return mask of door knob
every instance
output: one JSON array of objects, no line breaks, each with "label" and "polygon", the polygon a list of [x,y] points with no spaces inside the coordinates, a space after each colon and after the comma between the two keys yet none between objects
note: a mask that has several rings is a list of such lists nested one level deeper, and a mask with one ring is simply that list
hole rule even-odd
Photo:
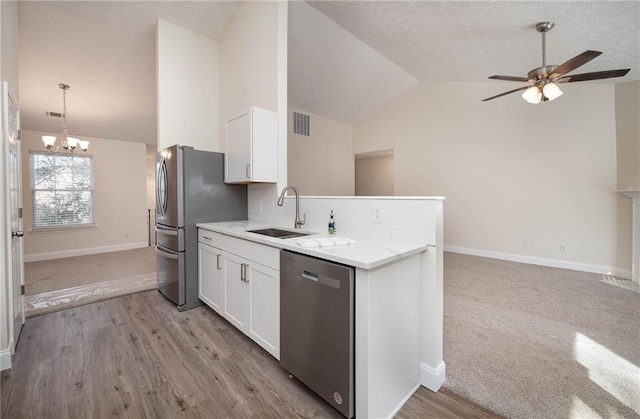
[{"label": "door knob", "polygon": [[19,231],[15,232],[12,231],[12,238],[17,237],[22,237],[24,236],[24,232],[23,231]]}]

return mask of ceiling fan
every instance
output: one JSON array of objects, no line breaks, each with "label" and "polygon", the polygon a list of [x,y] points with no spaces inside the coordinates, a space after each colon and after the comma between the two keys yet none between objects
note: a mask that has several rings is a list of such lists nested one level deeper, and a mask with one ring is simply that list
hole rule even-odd
[{"label": "ceiling fan", "polygon": [[547,21],[536,23],[536,30],[542,34],[542,67],[534,69],[528,73],[527,77],[507,76],[496,75],[489,77],[489,79],[527,82],[526,86],[514,89],[482,100],[488,101],[516,92],[524,90],[522,96],[527,102],[536,104],[542,101],[551,101],[563,94],[556,83],[576,82],[621,77],[627,74],[631,69],[625,69],[602,71],[570,75],[567,74],[602,54],[600,51],[587,50],[558,66],[546,64],[546,51],[545,34],[555,26],[554,22]]}]

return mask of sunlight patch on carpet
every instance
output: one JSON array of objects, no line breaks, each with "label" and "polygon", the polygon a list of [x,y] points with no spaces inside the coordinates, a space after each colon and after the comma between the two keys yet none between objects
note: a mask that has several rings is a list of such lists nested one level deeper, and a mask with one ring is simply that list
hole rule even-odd
[{"label": "sunlight patch on carpet", "polygon": [[586,368],[590,379],[599,386],[628,407],[640,414],[640,401],[638,397],[640,386],[640,368],[597,342],[580,333],[576,333],[574,340],[574,355],[576,360]]},{"label": "sunlight patch on carpet", "polygon": [[630,280],[624,279],[620,279],[614,276],[608,275],[602,275],[602,282],[607,284],[612,285],[632,291],[640,294],[640,283],[637,283]]}]

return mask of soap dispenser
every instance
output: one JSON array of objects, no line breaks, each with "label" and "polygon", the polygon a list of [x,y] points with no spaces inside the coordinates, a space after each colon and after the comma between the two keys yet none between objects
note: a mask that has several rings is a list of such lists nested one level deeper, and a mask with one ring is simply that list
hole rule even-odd
[{"label": "soap dispenser", "polygon": [[328,224],[328,234],[331,235],[335,235],[336,233],[335,223],[333,211],[332,209],[331,211]]}]

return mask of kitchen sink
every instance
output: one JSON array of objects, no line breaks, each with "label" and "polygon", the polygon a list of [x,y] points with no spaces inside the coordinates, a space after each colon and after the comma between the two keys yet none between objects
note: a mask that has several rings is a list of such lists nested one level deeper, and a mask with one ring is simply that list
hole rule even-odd
[{"label": "kitchen sink", "polygon": [[285,230],[274,228],[264,228],[266,229],[251,230],[247,230],[247,232],[264,235],[266,236],[283,239],[287,238],[300,237],[310,235],[310,233],[295,232],[293,231]]}]

